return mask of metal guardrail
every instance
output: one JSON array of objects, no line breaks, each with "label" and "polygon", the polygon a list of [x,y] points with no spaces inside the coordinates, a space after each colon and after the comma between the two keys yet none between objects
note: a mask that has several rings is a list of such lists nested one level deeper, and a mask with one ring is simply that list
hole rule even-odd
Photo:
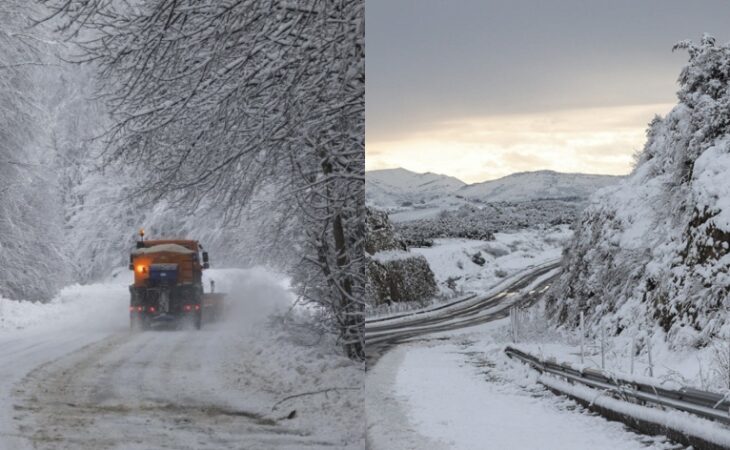
[{"label": "metal guardrail", "polygon": [[562,377],[570,381],[611,392],[624,399],[642,404],[653,404],[683,411],[726,424],[730,424],[730,399],[721,394],[685,387],[678,389],[670,389],[654,385],[616,377],[603,371],[589,368],[579,370],[567,364],[562,364],[550,359],[542,360],[535,356],[509,346],[504,351],[509,357],[521,360],[542,373],[548,373]]}]

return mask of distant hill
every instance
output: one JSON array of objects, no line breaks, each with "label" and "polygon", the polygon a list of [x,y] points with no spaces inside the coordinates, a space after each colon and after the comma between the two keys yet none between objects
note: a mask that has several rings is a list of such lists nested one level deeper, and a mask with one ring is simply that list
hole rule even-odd
[{"label": "distant hill", "polygon": [[605,175],[597,175],[574,173],[561,173],[553,171],[544,170],[540,171],[515,173],[499,179],[465,186],[458,190],[456,194],[471,200],[486,202],[496,202],[501,201],[514,202],[547,199],[586,199],[598,189],[616,183],[621,177]]},{"label": "distant hill", "polygon": [[366,173],[366,202],[382,209],[390,209],[428,202],[438,198],[448,196],[459,189],[466,186],[464,182],[454,177],[430,173],[419,174],[401,168],[370,171]]},{"label": "distant hill", "polygon": [[366,203],[371,206],[389,211],[393,221],[400,222],[433,217],[445,210],[455,210],[465,205],[498,202],[523,202],[550,199],[572,200],[582,202],[600,188],[617,183],[622,177],[603,175],[596,175],[542,171],[516,173],[499,179],[469,185],[453,177],[430,173],[419,174],[400,168],[366,172]]}]

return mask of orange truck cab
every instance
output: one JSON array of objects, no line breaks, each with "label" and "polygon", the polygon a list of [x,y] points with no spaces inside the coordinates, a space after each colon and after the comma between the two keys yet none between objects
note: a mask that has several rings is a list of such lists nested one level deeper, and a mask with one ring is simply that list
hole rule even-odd
[{"label": "orange truck cab", "polygon": [[160,322],[178,323],[182,320],[192,322],[197,329],[201,329],[204,306],[215,306],[217,316],[218,303],[222,300],[222,294],[203,294],[202,271],[209,267],[208,254],[202,248],[198,241],[185,239],[144,240],[144,233],[141,229],[140,238],[135,249],[131,252],[129,268],[134,271],[134,283],[129,287],[131,296],[130,303],[130,324],[132,329],[147,329]]}]

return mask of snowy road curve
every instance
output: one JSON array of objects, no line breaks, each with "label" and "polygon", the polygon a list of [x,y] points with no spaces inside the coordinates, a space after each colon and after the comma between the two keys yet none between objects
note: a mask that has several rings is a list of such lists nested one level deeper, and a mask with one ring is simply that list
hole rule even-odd
[{"label": "snowy road curve", "polygon": [[374,363],[386,351],[393,346],[417,337],[432,333],[458,329],[481,324],[505,317],[509,314],[509,308],[515,305],[530,305],[537,301],[546,288],[559,276],[560,263],[556,262],[541,266],[521,275],[499,292],[472,300],[454,308],[445,309],[437,313],[423,316],[415,315],[411,318],[379,321],[375,323],[366,323],[366,339],[369,363]]}]

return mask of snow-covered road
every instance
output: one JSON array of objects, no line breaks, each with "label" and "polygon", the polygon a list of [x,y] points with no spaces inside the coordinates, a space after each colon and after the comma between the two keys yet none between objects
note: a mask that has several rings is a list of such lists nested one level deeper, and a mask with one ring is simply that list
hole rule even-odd
[{"label": "snow-covered road", "polygon": [[[245,302],[229,321],[204,326],[203,330],[174,330],[133,333],[128,330],[126,282],[72,288],[55,304],[37,306],[39,312],[53,309],[53,314],[18,331],[6,323],[0,337],[0,449],[139,449],[162,448],[188,449],[269,448],[362,448],[360,369],[345,358],[334,356],[321,345],[311,345],[321,337],[304,328],[294,334],[268,320],[275,307],[289,304],[290,295],[279,278],[261,271],[218,272],[216,282],[221,290],[234,291]],[[4,301],[3,315],[7,322],[19,321],[17,304]]]},{"label": "snow-covered road", "polygon": [[646,437],[627,430],[622,424],[611,422],[588,412],[572,401],[555,396],[537,383],[535,375],[527,376],[527,368],[508,360],[502,350],[509,337],[507,311],[511,304],[532,304],[554,277],[553,268],[549,266],[518,275],[511,283],[505,283],[503,293],[494,292],[485,298],[490,299],[477,314],[479,321],[469,317],[465,320],[460,319],[463,306],[435,311],[439,319],[436,325],[413,331],[421,316],[376,322],[375,340],[382,334],[394,338],[384,342],[375,364],[369,368],[366,380],[366,404],[368,445],[373,450],[402,450],[419,448],[442,449],[608,449],[671,449],[677,446],[663,438]]}]

